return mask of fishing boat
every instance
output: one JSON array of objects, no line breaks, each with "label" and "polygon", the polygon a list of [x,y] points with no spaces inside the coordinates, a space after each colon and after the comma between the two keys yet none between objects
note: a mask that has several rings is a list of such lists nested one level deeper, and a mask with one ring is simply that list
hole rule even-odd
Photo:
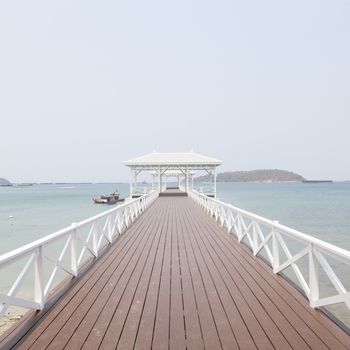
[{"label": "fishing boat", "polygon": [[102,204],[113,205],[117,203],[117,202],[121,202],[125,200],[121,198],[117,190],[109,195],[105,196],[95,197],[93,198],[93,202],[96,204]]}]

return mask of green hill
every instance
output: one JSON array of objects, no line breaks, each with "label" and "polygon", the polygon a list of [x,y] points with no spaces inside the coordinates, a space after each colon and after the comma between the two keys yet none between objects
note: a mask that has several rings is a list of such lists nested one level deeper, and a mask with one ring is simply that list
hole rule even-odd
[{"label": "green hill", "polygon": [[[242,171],[225,172],[217,174],[217,181],[220,182],[301,182],[305,179],[301,175],[288,171],[277,169],[258,169],[260,170]],[[201,181],[205,182],[210,180],[209,175],[196,177],[196,181]]]}]

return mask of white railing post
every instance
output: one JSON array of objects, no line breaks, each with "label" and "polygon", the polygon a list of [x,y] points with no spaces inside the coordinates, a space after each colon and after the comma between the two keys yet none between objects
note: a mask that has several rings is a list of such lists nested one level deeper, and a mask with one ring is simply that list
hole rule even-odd
[{"label": "white railing post", "polygon": [[242,228],[241,216],[239,213],[237,216],[237,236],[239,241],[241,241],[243,235]]},{"label": "white railing post", "polygon": [[[343,284],[340,277],[347,279],[343,271],[342,276],[338,276],[336,272],[327,260],[327,257],[331,257],[336,258],[337,262],[350,265],[350,252],[286,226],[279,224],[278,221],[273,221],[239,208],[202,194],[192,189],[189,193],[190,197],[206,212],[216,221],[220,220],[221,226],[226,225],[229,231],[233,229],[238,241],[241,243],[246,236],[254,255],[258,255],[261,250],[264,249],[268,258],[272,265],[273,273],[280,273],[290,267],[313,308],[344,303],[350,311],[350,291]],[[320,270],[327,275],[330,281],[338,294],[327,296],[320,296],[321,288],[325,288],[325,285],[320,285],[319,276]],[[292,253],[288,244],[284,240],[284,238],[289,238],[304,245],[304,248],[295,253]],[[308,266],[303,269],[298,266],[298,263],[308,255]],[[266,235],[261,228],[269,228],[270,232]],[[272,253],[268,244],[272,240]],[[308,281],[306,277],[305,269],[308,269]]]},{"label": "white railing post", "polygon": [[226,224],[227,232],[229,233],[232,227],[232,218],[231,213],[228,209],[226,212]]},{"label": "white railing post", "polygon": [[[0,318],[3,316],[7,308],[11,306],[17,306],[25,308],[39,310],[43,309],[58,271],[62,270],[74,277],[78,275],[79,267],[83,261],[85,252],[88,251],[93,257],[97,257],[101,247],[105,247],[103,239],[110,243],[116,230],[120,233],[126,229],[126,225],[128,225],[143,213],[146,208],[158,197],[157,191],[153,191],[137,199],[133,200],[115,208],[82,221],[78,223],[72,223],[71,226],[65,228],[52,234],[7,253],[0,255],[0,268],[5,268],[6,266],[16,262],[21,259],[28,256],[29,258],[25,265],[6,294],[1,294],[0,309]],[[24,297],[16,296],[31,268],[34,273],[33,294],[33,300],[29,300]],[[64,246],[60,253],[58,259],[54,254],[48,254],[46,248],[52,244],[62,239],[66,240]],[[78,233],[80,228],[89,228],[88,237],[83,240]],[[54,264],[53,270],[47,270],[52,267],[43,263],[47,260]],[[105,220],[102,228],[101,225],[101,220]],[[80,240],[82,244],[82,248],[78,243]],[[46,281],[46,273],[48,273],[48,280]]]},{"label": "white railing post", "polygon": [[252,225],[253,227],[253,248],[252,246],[253,254],[255,255],[257,254],[258,246],[258,237],[256,225],[257,225],[255,221],[254,220]]},{"label": "white railing post", "polygon": [[278,223],[278,221],[274,221],[273,223],[272,230],[272,252],[273,260],[272,265],[274,274],[275,273],[277,273],[277,269],[279,268],[280,264],[280,259],[279,246],[277,236],[278,232],[277,231],[276,226]]},{"label": "white railing post", "polygon": [[41,311],[44,305],[44,283],[43,262],[43,247],[39,246],[37,249],[36,257],[34,267],[34,298],[35,302],[39,304],[40,306]]},{"label": "white railing post", "polygon": [[315,302],[320,299],[319,298],[319,272],[317,259],[314,252],[315,248],[313,244],[309,243],[309,282],[310,294],[309,298],[311,307],[314,307],[314,302]]},{"label": "white railing post", "polygon": [[74,273],[75,276],[77,276],[78,272],[78,266],[77,247],[77,236],[76,223],[74,223],[71,225],[75,228],[74,229],[71,235],[70,249],[71,251],[71,269]]},{"label": "white railing post", "polygon": [[108,224],[107,229],[109,242],[112,243],[113,239],[114,232],[113,231],[113,217],[111,213],[108,218]]},{"label": "white railing post", "polygon": [[95,222],[94,225],[92,235],[92,240],[93,250],[95,257],[98,257],[98,247],[97,234],[97,230],[98,226]]}]

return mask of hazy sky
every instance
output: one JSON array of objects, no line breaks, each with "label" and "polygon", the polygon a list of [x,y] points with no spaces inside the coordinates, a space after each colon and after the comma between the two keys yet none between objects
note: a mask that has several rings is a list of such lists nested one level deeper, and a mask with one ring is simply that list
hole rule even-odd
[{"label": "hazy sky", "polygon": [[122,1],[27,1],[0,0],[0,175],[14,181],[119,181],[128,179],[128,171],[120,162],[153,151],[186,151],[191,150],[224,160],[221,170],[246,170],[258,168],[280,168],[295,171],[309,178],[350,179],[350,0],[236,1],[232,0]]}]

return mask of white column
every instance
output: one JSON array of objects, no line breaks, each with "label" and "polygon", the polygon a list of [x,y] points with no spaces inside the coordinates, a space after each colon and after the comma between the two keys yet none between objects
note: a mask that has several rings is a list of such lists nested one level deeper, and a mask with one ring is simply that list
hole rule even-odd
[{"label": "white column", "polygon": [[162,192],[161,183],[161,170],[159,167],[158,176],[158,187],[159,193]]},{"label": "white column", "polygon": [[216,172],[216,168],[214,168],[214,196],[216,199],[216,192],[217,194],[216,187],[216,174],[217,176]]},{"label": "white column", "polygon": [[131,167],[130,169],[131,173],[130,184],[130,198],[132,198],[133,186],[133,171]]},{"label": "white column", "polygon": [[134,189],[137,190],[137,172],[135,169],[134,176]]},{"label": "white column", "polygon": [[186,167],[186,176],[185,174],[186,180],[185,191],[187,194],[188,190],[188,170]]},{"label": "white column", "polygon": [[314,249],[314,245],[310,243],[309,247],[310,251],[309,252],[309,273],[310,295],[310,306],[314,308],[314,303],[319,300],[320,295],[319,286],[319,272],[318,261],[315,255]]},{"label": "white column", "polygon": [[178,173],[178,188],[180,188],[180,175]]},{"label": "white column", "polygon": [[44,270],[43,263],[44,265],[43,249],[41,245],[37,250],[36,255],[37,255],[35,260],[34,267],[34,288],[35,286],[34,295],[34,299],[40,306],[40,310],[43,308],[44,304],[44,273],[43,268]]},{"label": "white column", "polygon": [[165,174],[165,190],[167,187],[167,182],[168,178]]},{"label": "white column", "polygon": [[152,174],[152,183],[151,190],[155,189],[154,188],[154,176],[156,175]]},{"label": "white column", "polygon": [[194,180],[192,172],[191,174],[191,188],[193,191],[194,187]]}]

